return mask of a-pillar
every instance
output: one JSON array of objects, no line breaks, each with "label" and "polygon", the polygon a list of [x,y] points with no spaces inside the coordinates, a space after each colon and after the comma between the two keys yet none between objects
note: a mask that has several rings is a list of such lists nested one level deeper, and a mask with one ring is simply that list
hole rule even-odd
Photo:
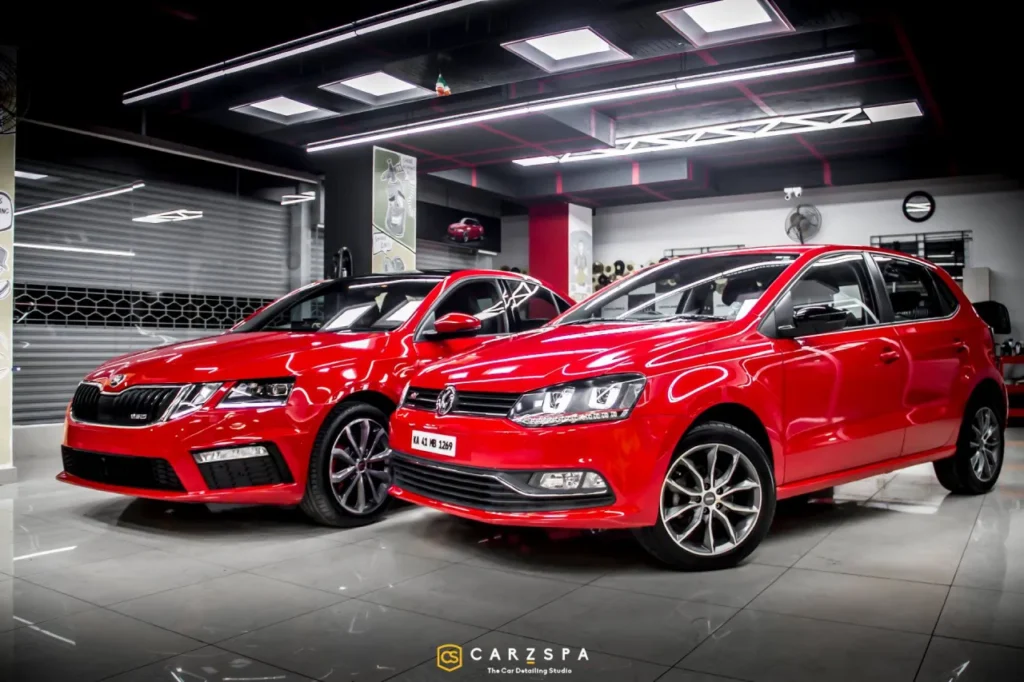
[{"label": "a-pillar", "polygon": [[593,212],[590,208],[568,203],[549,203],[530,207],[529,213],[529,274],[546,282],[575,301],[580,301],[593,293],[592,266],[593,262],[592,235]]}]

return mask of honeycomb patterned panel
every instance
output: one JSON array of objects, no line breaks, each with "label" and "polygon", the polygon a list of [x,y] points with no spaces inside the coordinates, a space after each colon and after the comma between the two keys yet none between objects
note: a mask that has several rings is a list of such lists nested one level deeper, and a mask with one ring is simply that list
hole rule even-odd
[{"label": "honeycomb patterned panel", "polygon": [[273,300],[266,298],[166,292],[146,292],[127,290],[54,286],[38,284],[15,284],[15,324],[68,325],[98,327],[132,327],[137,326],[167,328],[222,330],[228,328]]}]

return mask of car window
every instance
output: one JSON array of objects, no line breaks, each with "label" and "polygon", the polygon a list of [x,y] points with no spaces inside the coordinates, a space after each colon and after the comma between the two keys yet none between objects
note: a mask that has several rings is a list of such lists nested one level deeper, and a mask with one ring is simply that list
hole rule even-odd
[{"label": "car window", "polygon": [[880,269],[887,294],[897,321],[911,321],[943,317],[947,314],[933,278],[927,267],[914,262],[874,253],[872,257]]},{"label": "car window", "polygon": [[959,301],[937,272],[932,272],[931,275],[940,299],[943,305],[944,313],[947,315],[956,311],[959,307]]},{"label": "car window", "polygon": [[868,270],[861,254],[841,254],[820,259],[811,264],[791,289],[792,306],[794,314],[805,307],[827,305],[847,312],[846,328],[877,324],[879,320],[877,308],[872,293],[871,282]]},{"label": "car window", "polygon": [[508,332],[505,310],[505,304],[496,281],[488,279],[480,279],[458,284],[444,295],[431,314],[425,318],[424,331],[434,330],[434,321],[450,313],[456,312],[474,316],[481,320],[480,335],[490,335],[503,334]]},{"label": "car window", "polygon": [[535,282],[525,281],[502,280],[509,292],[508,307],[512,313],[516,331],[527,331],[542,326],[559,314],[553,293],[549,290]]}]

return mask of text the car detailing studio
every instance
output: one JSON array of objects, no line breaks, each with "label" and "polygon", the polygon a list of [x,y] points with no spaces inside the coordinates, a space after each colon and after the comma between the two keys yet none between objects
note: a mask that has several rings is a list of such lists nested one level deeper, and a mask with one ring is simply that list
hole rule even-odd
[{"label": "text the car detailing studio", "polygon": [[501,219],[459,209],[421,202],[417,202],[419,238],[449,244],[463,244],[468,247],[493,252],[501,251]]}]

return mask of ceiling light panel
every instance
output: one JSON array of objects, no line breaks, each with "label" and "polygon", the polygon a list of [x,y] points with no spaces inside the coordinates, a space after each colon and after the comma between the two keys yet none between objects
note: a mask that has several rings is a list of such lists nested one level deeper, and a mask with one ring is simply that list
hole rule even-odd
[{"label": "ceiling light panel", "polygon": [[34,180],[33,181],[45,179],[49,177],[49,175],[30,172],[25,171],[15,170],[14,175],[16,179]]},{"label": "ceiling light panel", "polygon": [[855,62],[855,53],[847,51],[822,55],[814,57],[776,62],[756,66],[719,70],[709,73],[634,85],[539,99],[519,105],[510,105],[452,116],[445,116],[426,121],[381,129],[313,142],[306,146],[307,152],[317,152],[439,130],[455,128],[485,121],[503,119],[552,110],[632,98],[653,94],[737,82],[752,82],[762,78],[801,72],[818,71]]},{"label": "ceiling light panel", "polygon": [[598,65],[631,60],[631,56],[612,44],[588,26],[577,29],[504,43],[503,47],[547,72],[555,72],[592,67]]},{"label": "ceiling light panel", "polygon": [[286,125],[309,122],[338,115],[334,112],[323,109],[283,96],[278,96],[271,98],[235,107],[230,110]]},{"label": "ceiling light panel", "polygon": [[721,43],[745,40],[794,31],[793,27],[778,10],[771,0],[716,0],[658,12],[659,16],[695,46],[700,47]]},{"label": "ceiling light panel", "polygon": [[434,91],[402,80],[381,71],[379,71],[322,85],[321,89],[374,106],[383,106],[396,103],[433,96]]},{"label": "ceiling light panel", "polygon": [[864,109],[866,115],[875,123],[892,120],[924,116],[919,104],[915,101],[909,101],[907,102],[897,103],[885,105],[866,107]]}]

